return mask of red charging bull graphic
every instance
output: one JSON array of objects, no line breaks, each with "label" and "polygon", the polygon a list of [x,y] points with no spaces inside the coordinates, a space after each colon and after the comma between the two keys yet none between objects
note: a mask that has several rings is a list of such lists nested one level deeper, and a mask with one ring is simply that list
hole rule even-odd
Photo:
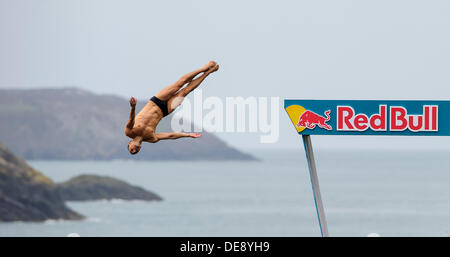
[{"label": "red charging bull graphic", "polygon": [[332,127],[326,123],[330,120],[330,115],[331,111],[329,110],[325,111],[325,113],[324,113],[326,117],[324,117],[309,110],[308,110],[304,112],[303,112],[298,121],[297,126],[298,127],[304,127],[309,129],[313,129],[317,126],[316,125],[327,130],[332,130]]}]

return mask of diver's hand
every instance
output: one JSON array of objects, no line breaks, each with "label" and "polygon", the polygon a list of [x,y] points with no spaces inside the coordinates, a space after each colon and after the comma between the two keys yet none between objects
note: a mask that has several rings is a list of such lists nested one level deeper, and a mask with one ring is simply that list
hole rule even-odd
[{"label": "diver's hand", "polygon": [[202,134],[200,133],[189,133],[189,136],[193,138],[198,138],[202,136]]},{"label": "diver's hand", "polygon": [[137,102],[136,98],[132,97],[131,97],[129,101],[130,105],[130,106],[134,108],[135,107]]}]

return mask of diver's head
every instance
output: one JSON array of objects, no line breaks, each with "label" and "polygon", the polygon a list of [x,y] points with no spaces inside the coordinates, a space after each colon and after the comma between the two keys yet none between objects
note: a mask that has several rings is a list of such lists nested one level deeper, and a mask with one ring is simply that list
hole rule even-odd
[{"label": "diver's head", "polygon": [[141,147],[141,141],[139,140],[134,139],[132,140],[128,143],[128,149],[130,153],[130,154],[134,155],[138,153],[140,151]]}]

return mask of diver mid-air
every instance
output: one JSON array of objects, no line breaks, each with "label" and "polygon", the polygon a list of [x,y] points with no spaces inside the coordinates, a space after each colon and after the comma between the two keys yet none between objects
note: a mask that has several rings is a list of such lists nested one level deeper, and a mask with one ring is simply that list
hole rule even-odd
[{"label": "diver mid-air", "polygon": [[[198,138],[202,135],[198,133],[168,132],[170,133],[155,133],[156,128],[161,119],[174,111],[182,102],[187,95],[199,86],[206,77],[219,69],[219,65],[215,61],[211,61],[203,67],[187,74],[183,76],[177,81],[171,85],[163,89],[150,99],[143,109],[135,116],[135,109],[137,101],[134,97],[129,98],[131,107],[130,116],[125,129],[125,135],[133,139],[128,144],[128,149],[131,154],[135,154],[140,151],[142,142],[156,143],[160,140],[172,139],[176,139],[184,137]],[[201,73],[204,73],[196,79],[195,77]]]}]

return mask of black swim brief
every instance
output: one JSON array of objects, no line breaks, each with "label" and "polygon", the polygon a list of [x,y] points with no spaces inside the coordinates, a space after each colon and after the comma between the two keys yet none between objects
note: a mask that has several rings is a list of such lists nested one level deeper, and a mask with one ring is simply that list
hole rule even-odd
[{"label": "black swim brief", "polygon": [[155,96],[153,96],[150,100],[154,102],[162,111],[163,113],[163,117],[164,117],[168,115],[168,101],[165,101],[161,100]]}]

